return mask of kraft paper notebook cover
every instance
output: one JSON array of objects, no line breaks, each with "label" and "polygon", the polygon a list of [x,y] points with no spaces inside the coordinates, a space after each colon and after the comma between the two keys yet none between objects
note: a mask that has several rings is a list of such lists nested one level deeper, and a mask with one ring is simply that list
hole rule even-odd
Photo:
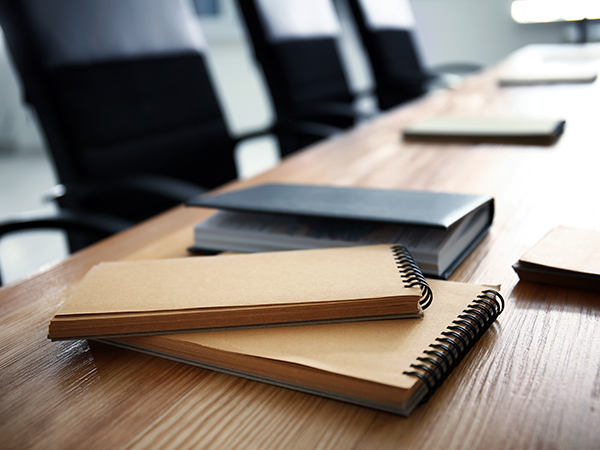
[{"label": "kraft paper notebook cover", "polygon": [[172,332],[176,331],[338,320],[362,320],[375,318],[420,316],[431,301],[431,293],[423,276],[405,248],[400,246],[380,245],[337,249],[323,249],[241,255],[229,255],[158,260],[101,263],[90,270],[50,323],[49,338],[56,339]]},{"label": "kraft paper notebook cover", "polygon": [[560,226],[550,232],[539,242],[535,246],[525,253],[513,267],[518,274],[521,280],[592,290],[600,290],[600,231],[585,230]]},{"label": "kraft paper notebook cover", "polygon": [[558,139],[564,130],[565,121],[561,119],[549,118],[531,118],[517,117],[513,118],[491,117],[438,117],[414,124],[404,130],[404,138],[410,140],[443,141],[490,142],[513,144],[550,145]]},{"label": "kraft paper notebook cover", "polygon": [[390,243],[400,243],[408,248],[421,270],[428,276],[446,278],[484,236],[492,224],[494,213],[494,202],[491,196],[440,192],[292,184],[264,184],[223,194],[195,197],[187,205],[221,209],[216,214],[196,225],[193,252],[220,251],[252,252]]},{"label": "kraft paper notebook cover", "polygon": [[[399,414],[408,415],[419,403],[428,399],[467,353],[480,339],[502,311],[504,302],[500,294],[488,287],[435,280],[429,280],[435,299],[423,318],[236,330],[181,334],[125,337],[105,341],[112,344],[226,373]],[[493,341],[489,341],[484,345],[493,345]]]}]

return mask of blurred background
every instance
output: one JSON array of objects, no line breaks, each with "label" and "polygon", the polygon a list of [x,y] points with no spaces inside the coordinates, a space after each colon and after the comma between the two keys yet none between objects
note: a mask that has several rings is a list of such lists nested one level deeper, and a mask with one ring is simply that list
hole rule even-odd
[{"label": "blurred background", "polygon": [[[519,23],[511,16],[511,0],[411,0],[417,27],[417,39],[423,61],[428,68],[455,62],[473,63],[485,66],[493,64],[524,45],[536,43],[566,43],[579,41],[581,36],[579,25],[573,22]],[[273,116],[266,88],[252,57],[234,0],[193,0],[208,43],[209,65],[231,132],[237,134],[259,129],[271,123]],[[43,192],[57,183],[44,147],[44,140],[31,113],[22,105],[20,87],[8,56],[0,32],[0,219],[27,211],[52,210],[53,205],[42,203]],[[3,268],[4,282],[9,282],[66,256],[65,238],[59,231],[37,232],[8,236],[0,240],[0,262]],[[355,90],[360,91],[372,86],[371,75],[343,0],[336,0],[343,26],[343,38],[340,43],[344,55],[348,78]],[[240,177],[249,177],[278,163],[278,153],[274,139],[265,138],[240,147],[236,156]],[[600,25],[591,21],[587,28],[587,41],[600,41]]]}]

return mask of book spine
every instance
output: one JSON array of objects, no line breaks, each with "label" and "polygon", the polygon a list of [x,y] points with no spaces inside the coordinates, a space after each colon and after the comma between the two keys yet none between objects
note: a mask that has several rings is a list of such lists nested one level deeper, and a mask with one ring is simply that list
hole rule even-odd
[{"label": "book spine", "polygon": [[418,357],[416,363],[410,365],[411,369],[403,374],[419,377],[424,382],[427,388],[427,393],[422,402],[426,402],[496,319],[504,309],[504,299],[499,293],[493,290],[485,290],[474,300],[468,306],[436,340],[428,349],[423,352],[423,356]]},{"label": "book spine", "polygon": [[421,308],[425,309],[429,307],[433,299],[433,294],[423,274],[406,247],[400,245],[392,246],[392,251],[403,282],[405,287],[420,287],[422,296],[420,302]]}]

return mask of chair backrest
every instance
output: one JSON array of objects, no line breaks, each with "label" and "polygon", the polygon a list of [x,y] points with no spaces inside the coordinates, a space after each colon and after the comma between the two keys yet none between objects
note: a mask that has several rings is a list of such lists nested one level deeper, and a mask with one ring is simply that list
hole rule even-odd
[{"label": "chair backrest", "polygon": [[[10,53],[21,79],[26,101],[34,107],[52,155],[59,181],[63,183],[99,181],[137,174],[164,175],[210,187],[217,186],[236,177],[233,144],[206,68],[204,39],[192,9],[184,0],[3,0],[0,4],[0,21]],[[128,201],[120,196],[116,201]],[[136,205],[124,205],[125,210]]]},{"label": "chair backrest", "polygon": [[415,40],[415,22],[409,0],[348,0],[354,18],[372,68],[380,109],[387,109],[420,96],[426,92],[426,85],[429,78],[423,67]]},{"label": "chair backrest", "polygon": [[299,111],[306,107],[320,103],[334,102],[351,104],[353,99],[346,76],[337,42],[340,31],[340,25],[331,0],[239,0],[238,4],[243,16],[249,36],[252,42],[255,56],[261,67],[270,90],[276,112],[280,118],[296,118]]}]

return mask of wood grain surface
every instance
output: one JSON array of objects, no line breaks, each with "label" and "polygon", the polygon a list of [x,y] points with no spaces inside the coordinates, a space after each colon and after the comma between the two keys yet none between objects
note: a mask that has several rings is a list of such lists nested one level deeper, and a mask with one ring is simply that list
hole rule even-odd
[{"label": "wood grain surface", "polygon": [[[179,207],[80,252],[67,259],[0,290],[0,449],[226,448],[315,448],[540,449],[592,449],[600,447],[600,293],[520,282],[510,266],[554,226],[563,225],[600,230],[600,139],[600,84],[561,84],[545,86],[498,87],[498,74],[510,60],[468,79],[461,87],[437,93],[373,119],[351,131],[293,155],[276,168],[257,177],[223,186],[222,191],[265,182],[282,182],[448,191],[494,195],[496,203],[495,222],[489,234],[451,276],[451,280],[500,285],[508,306],[498,320],[428,402],[407,418],[250,381],[88,341],[52,342],[46,338],[49,320],[85,272],[98,261],[182,257],[193,240],[192,226],[212,212],[204,209]],[[564,135],[552,146],[487,145],[402,142],[401,129],[414,121],[442,114],[562,117],[568,120]],[[541,55],[556,51],[567,55],[572,46],[540,46],[527,49]],[[572,57],[568,64],[582,64]]]}]

